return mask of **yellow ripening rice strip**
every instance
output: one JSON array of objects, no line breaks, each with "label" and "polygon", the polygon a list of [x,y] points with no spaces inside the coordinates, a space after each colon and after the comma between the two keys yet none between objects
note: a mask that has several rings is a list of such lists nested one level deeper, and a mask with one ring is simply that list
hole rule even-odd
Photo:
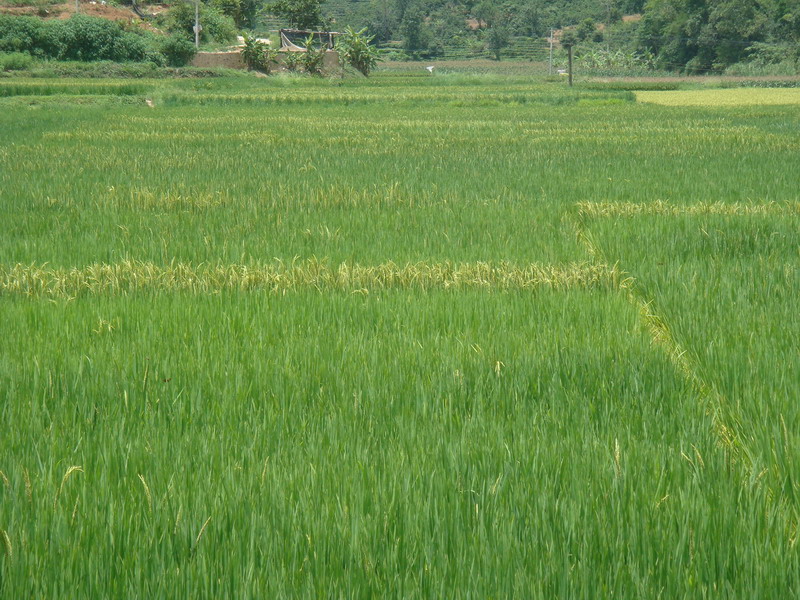
[{"label": "yellow ripening rice strip", "polygon": [[681,216],[706,215],[735,216],[758,215],[800,215],[800,202],[794,202],[778,203],[774,202],[760,203],[745,203],[701,202],[683,205],[679,204],[672,204],[658,200],[650,203],[578,202],[577,207],[583,215],[596,217],[615,216],[630,217],[650,215]]},{"label": "yellow ripening rice strip", "polygon": [[635,91],[636,98],[638,102],[672,106],[700,106],[707,107],[724,106],[789,105],[800,104],[800,88],[735,88],[729,89],[693,90],[667,91]]},{"label": "yellow ripening rice strip", "polygon": [[175,263],[162,266],[153,263],[130,260],[114,264],[95,264],[80,268],[51,268],[46,265],[0,265],[0,294],[72,298],[84,294],[125,294],[139,291],[160,293],[165,292],[215,293],[224,290],[264,290],[276,292],[306,288],[325,290],[363,291],[386,288],[407,289],[458,289],[475,288],[496,290],[548,288],[553,289],[582,288],[615,288],[619,283],[619,274],[615,267],[577,263],[517,266],[509,263],[430,263],[424,262],[400,265],[391,262],[370,266],[343,263],[333,266],[317,258],[285,264],[278,261],[265,265],[222,265]]}]

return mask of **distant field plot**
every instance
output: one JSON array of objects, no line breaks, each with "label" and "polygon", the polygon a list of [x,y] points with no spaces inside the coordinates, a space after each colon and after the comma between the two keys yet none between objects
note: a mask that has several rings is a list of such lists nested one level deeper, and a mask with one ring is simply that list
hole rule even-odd
[{"label": "distant field plot", "polygon": [[[387,77],[371,88],[278,82],[259,89],[226,82],[184,81],[151,91],[156,108],[113,104],[67,105],[9,105],[0,117],[6,143],[0,149],[0,175],[7,226],[0,243],[0,261],[68,267],[133,259],[163,264],[170,261],[236,264],[315,257],[361,264],[412,261],[512,261],[520,264],[584,260],[585,256],[563,216],[576,201],[599,199],[630,202],[742,201],[755,197],[778,201],[796,198],[796,119],[779,108],[763,108],[756,118],[741,111],[726,119],[629,103],[605,105],[583,102],[578,92],[469,77],[446,79],[440,90],[425,79],[420,87],[411,79]],[[252,106],[223,103],[244,95],[278,100]],[[494,102],[491,95],[529,95],[530,103]],[[159,98],[181,97],[181,105],[161,105]],[[219,103],[199,104],[212,91]],[[619,93],[590,92],[616,100]],[[295,103],[305,97],[314,103]]]},{"label": "distant field plot", "polygon": [[383,72],[368,80],[230,77],[128,82],[0,79],[0,427],[0,597],[69,597],[372,598],[586,598],[791,597],[800,595],[798,354],[800,113],[784,105],[686,107],[637,102],[628,82],[572,88],[517,76]]},{"label": "distant field plot", "polygon": [[0,80],[0,97],[25,96],[58,96],[62,95],[75,96],[93,95],[123,96],[142,95],[156,82],[136,81],[132,82],[128,81],[89,80],[73,79],[59,80],[47,79],[43,80],[31,79],[25,80],[16,79],[12,80]]},{"label": "distant field plot", "polygon": [[800,105],[800,88],[780,89],[771,88],[767,89],[740,88],[728,89],[681,90],[677,91],[635,91],[637,101],[669,106],[696,106],[703,107],[728,106]]}]

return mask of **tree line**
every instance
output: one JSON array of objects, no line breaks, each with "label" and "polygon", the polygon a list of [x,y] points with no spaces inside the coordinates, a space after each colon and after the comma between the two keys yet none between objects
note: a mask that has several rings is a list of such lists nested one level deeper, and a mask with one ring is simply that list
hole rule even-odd
[{"label": "tree line", "polygon": [[717,71],[736,63],[751,61],[767,64],[785,61],[800,62],[800,0],[649,0],[644,8],[644,14],[638,33],[638,44],[653,53],[661,67],[696,72]]},{"label": "tree line", "polygon": [[[389,45],[410,58],[435,58],[452,49],[490,51],[498,58],[514,38],[542,39],[552,30],[570,29],[576,33],[581,44],[603,43],[606,48],[647,55],[652,64],[661,69],[691,72],[721,71],[732,64],[753,61],[763,64],[791,62],[800,67],[800,0],[391,0],[201,0],[208,13],[225,15],[240,29],[257,29],[269,16],[300,29],[324,29],[365,28],[378,44]],[[623,15],[641,16],[623,24]],[[186,28],[190,29],[190,19],[186,17]]]},{"label": "tree line", "polygon": [[335,24],[366,27],[378,42],[401,41],[402,47],[412,56],[435,56],[447,48],[466,47],[479,42],[498,53],[514,37],[543,38],[552,29],[574,28],[581,42],[604,41],[607,48],[612,40],[603,38],[602,31],[613,32],[625,15],[641,15],[641,19],[617,28],[613,42],[627,51],[648,54],[657,68],[693,72],[720,71],[735,63],[755,61],[765,64],[789,61],[800,64],[800,0],[425,0],[278,0],[266,8],[276,9],[278,14],[287,15],[286,6],[292,6],[315,16],[317,26],[334,17],[343,22]]}]

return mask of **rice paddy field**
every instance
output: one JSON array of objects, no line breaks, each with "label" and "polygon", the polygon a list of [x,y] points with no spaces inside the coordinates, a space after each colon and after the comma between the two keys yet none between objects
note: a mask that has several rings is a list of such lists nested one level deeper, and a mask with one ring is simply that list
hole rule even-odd
[{"label": "rice paddy field", "polygon": [[[179,81],[0,79],[0,595],[4,598],[787,598],[800,596],[800,356],[800,115],[794,90],[689,90],[640,92],[600,85],[574,87],[517,76],[385,72],[365,81],[229,77]],[[700,101],[674,101],[675,94],[699,94]]]}]

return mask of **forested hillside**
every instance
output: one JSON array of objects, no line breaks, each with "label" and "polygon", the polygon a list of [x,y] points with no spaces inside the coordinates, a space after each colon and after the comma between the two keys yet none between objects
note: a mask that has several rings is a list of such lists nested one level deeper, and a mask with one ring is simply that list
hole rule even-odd
[{"label": "forested hillside", "polygon": [[443,23],[452,23],[452,29],[463,29],[463,19],[472,20],[471,26],[484,28],[499,25],[509,27],[513,33],[524,35],[546,35],[550,27],[557,28],[579,23],[588,18],[604,23],[619,21],[623,15],[640,13],[645,5],[645,0],[451,0],[327,0],[322,9],[337,20],[367,26],[379,36],[389,36],[398,33],[403,24],[411,17],[422,16],[429,27],[441,29]]},{"label": "forested hillside", "polygon": [[[548,35],[550,30],[575,27],[583,44],[602,43],[606,49],[622,50],[646,56],[655,68],[693,72],[719,71],[736,63],[749,62],[762,66],[781,63],[797,66],[800,54],[800,0],[408,0],[328,0],[322,7],[322,13],[334,24],[367,27],[379,42],[399,41],[411,56],[435,56],[453,48],[491,51],[499,58],[519,37],[540,38]],[[640,20],[630,15],[643,15]]]},{"label": "forested hillside", "polygon": [[[384,52],[385,59],[463,59],[476,58],[545,60],[551,30],[557,41],[564,29],[574,30],[579,43],[575,53],[584,64],[626,69],[634,65],[638,69],[706,73],[736,70],[741,74],[763,73],[785,75],[800,72],[800,0],[345,0],[201,0],[201,21],[205,23],[201,38],[224,42],[234,38],[235,30],[254,29],[261,34],[285,26],[339,30],[365,28]],[[154,23],[157,28],[193,39],[194,9],[191,1],[173,0],[157,9],[161,13]],[[57,0],[38,0],[28,7],[44,16]],[[0,0],[0,8],[17,11],[27,0]],[[146,12],[149,6],[142,0],[121,1]],[[9,47],[16,51],[19,37],[12,31],[6,37],[17,41]]]},{"label": "forested hillside", "polygon": [[656,55],[661,65],[672,68],[685,68],[690,72],[716,70],[744,61],[766,64],[793,62],[796,68],[800,59],[800,0],[649,0],[646,4],[638,38],[640,47],[648,49]]}]

